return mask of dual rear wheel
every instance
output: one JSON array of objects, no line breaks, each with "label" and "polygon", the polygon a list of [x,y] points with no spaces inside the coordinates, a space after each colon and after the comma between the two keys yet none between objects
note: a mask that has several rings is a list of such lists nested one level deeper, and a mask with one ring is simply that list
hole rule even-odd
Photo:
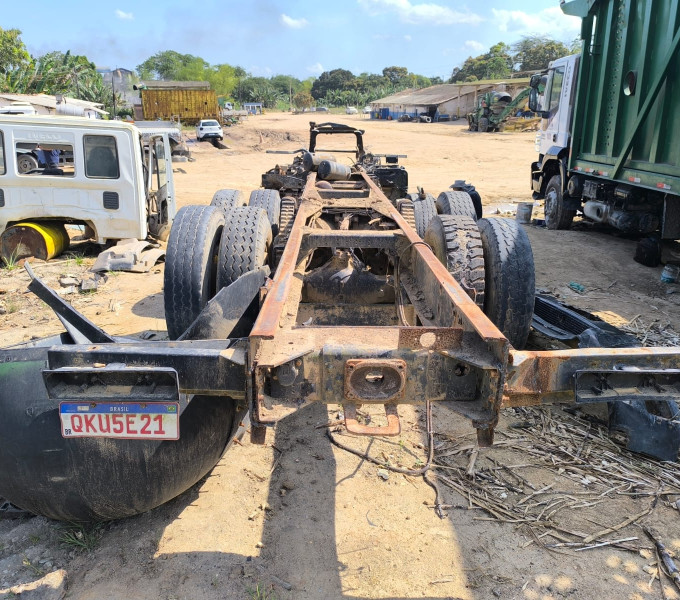
[{"label": "dual rear wheel", "polygon": [[[212,297],[221,289],[229,285],[245,273],[256,269],[269,263],[273,236],[278,231],[281,199],[275,190],[256,190],[251,195],[249,205],[245,207],[242,194],[236,190],[221,190],[216,192],[210,206],[187,206],[180,209],[175,218],[167,247],[164,287],[164,300],[166,321],[169,338],[176,339],[191,325]],[[275,219],[274,225],[270,219]]]},{"label": "dual rear wheel", "polygon": [[530,330],[534,304],[535,284],[533,255],[528,237],[525,231],[513,220],[497,218],[473,220],[470,216],[440,214],[431,221],[425,234],[424,240],[457,281],[515,348],[524,348]]}]

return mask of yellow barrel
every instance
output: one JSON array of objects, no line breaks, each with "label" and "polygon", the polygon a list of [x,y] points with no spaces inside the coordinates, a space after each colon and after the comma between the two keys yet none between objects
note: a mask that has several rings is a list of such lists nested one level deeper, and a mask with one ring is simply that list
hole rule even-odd
[{"label": "yellow barrel", "polygon": [[26,221],[8,227],[0,236],[0,253],[5,262],[12,262],[29,257],[33,257],[43,260],[49,260],[59,255],[69,247],[70,240],[63,223],[50,221],[32,222]]}]

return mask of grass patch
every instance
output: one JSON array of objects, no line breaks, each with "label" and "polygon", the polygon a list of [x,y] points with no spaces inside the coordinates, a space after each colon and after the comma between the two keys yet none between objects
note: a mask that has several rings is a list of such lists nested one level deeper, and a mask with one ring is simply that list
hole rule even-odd
[{"label": "grass patch", "polygon": [[6,269],[11,271],[19,268],[18,259],[18,251],[16,248],[9,257],[2,256],[2,260]]},{"label": "grass patch", "polygon": [[81,552],[91,552],[96,548],[102,536],[102,524],[97,523],[92,525],[87,525],[72,523],[63,527],[59,540],[60,544],[64,547],[68,548],[75,549]]},{"label": "grass patch", "polygon": [[276,598],[271,587],[268,587],[258,582],[254,589],[249,588],[247,591],[251,600],[276,600]]}]

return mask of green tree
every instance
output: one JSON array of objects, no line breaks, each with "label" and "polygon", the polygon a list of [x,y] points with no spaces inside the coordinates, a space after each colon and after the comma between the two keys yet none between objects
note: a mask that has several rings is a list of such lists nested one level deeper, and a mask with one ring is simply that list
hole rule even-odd
[{"label": "green tree", "polygon": [[314,100],[310,93],[306,91],[298,91],[293,98],[293,102],[296,108],[308,108],[313,104]]},{"label": "green tree", "polygon": [[569,54],[570,52],[566,45],[547,36],[532,35],[534,36],[526,36],[512,46],[512,50],[514,51],[513,60],[517,68],[520,72],[537,71],[545,69],[551,61]]},{"label": "green tree", "polygon": [[163,80],[179,80],[183,70],[185,75],[194,74],[197,67],[201,65],[206,68],[209,64],[199,58],[189,54],[181,54],[175,51],[169,50],[158,52],[136,67],[137,72],[142,80],[156,79]]},{"label": "green tree", "polygon": [[456,67],[453,71],[449,82],[460,82],[491,79],[501,79],[509,76],[511,72],[513,64],[513,60],[510,54],[510,47],[502,41],[490,48],[489,52],[476,57],[469,57],[460,68]]},{"label": "green tree", "polygon": [[236,68],[228,64],[212,65],[207,71],[207,78],[211,85],[211,88],[219,95],[231,96],[234,92],[239,82]]},{"label": "green tree", "polygon": [[323,72],[313,84],[311,90],[311,95],[317,100],[325,96],[329,90],[338,90],[346,89],[346,86],[351,84],[355,77],[350,71],[343,69],[335,69],[335,70]]},{"label": "green tree", "polygon": [[21,31],[17,29],[4,29],[0,28],[0,74],[5,74],[13,70],[29,67],[32,61],[30,56],[23,42],[20,37]]},{"label": "green tree", "polygon": [[404,67],[392,66],[383,69],[382,74],[384,78],[385,78],[393,84],[398,86],[404,83],[409,74],[408,69]]}]

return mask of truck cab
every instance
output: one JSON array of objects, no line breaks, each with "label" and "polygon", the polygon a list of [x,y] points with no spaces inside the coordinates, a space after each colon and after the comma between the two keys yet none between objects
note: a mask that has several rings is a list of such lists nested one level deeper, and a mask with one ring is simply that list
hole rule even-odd
[{"label": "truck cab", "polygon": [[[145,132],[145,136],[133,125],[118,121],[93,120],[79,117],[0,115],[0,233],[20,222],[46,221],[84,225],[89,236],[99,244],[130,238],[144,239],[149,235],[165,239],[175,214],[175,198],[172,172],[170,143],[167,133]],[[28,150],[41,158],[27,171],[23,162]]]},{"label": "truck cab", "polygon": [[534,199],[544,199],[548,182],[556,175],[560,175],[562,183],[566,181],[565,173],[566,169],[574,105],[576,81],[580,55],[571,55],[551,62],[547,71],[532,77],[529,105],[531,110],[538,113],[542,118],[540,128],[536,136],[536,149],[539,154],[538,162],[532,163],[532,187]]}]

